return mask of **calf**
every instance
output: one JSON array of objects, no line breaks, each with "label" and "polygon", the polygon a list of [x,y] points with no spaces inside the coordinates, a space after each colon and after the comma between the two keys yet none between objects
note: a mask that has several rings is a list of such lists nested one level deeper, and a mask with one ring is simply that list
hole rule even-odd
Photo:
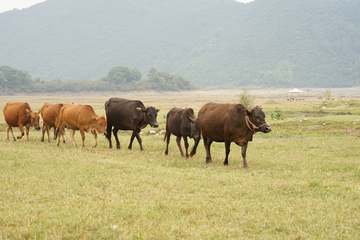
[{"label": "calf", "polygon": [[11,133],[15,142],[16,140],[13,133],[12,127],[19,127],[21,134],[16,139],[21,139],[24,134],[23,126],[27,127],[26,128],[26,136],[29,141],[29,130],[32,125],[36,130],[40,130],[39,119],[40,119],[39,112],[33,112],[27,102],[10,102],[5,105],[3,111],[5,120],[7,124],[7,140],[9,140],[9,130]]},{"label": "calf", "polygon": [[131,149],[134,138],[136,137],[139,143],[141,151],[143,150],[142,141],[139,135],[141,129],[145,128],[148,124],[152,127],[157,127],[159,126],[156,119],[157,114],[160,110],[153,107],[146,108],[142,102],[137,100],[131,100],[120,98],[110,98],[105,104],[105,108],[107,120],[107,137],[109,141],[109,148],[112,148],[111,137],[111,133],[112,129],[117,145],[117,149],[120,149],[120,143],[117,134],[118,130],[131,130],[133,131],[128,149]]},{"label": "calf", "polygon": [[[176,141],[182,157],[189,157],[188,150],[189,145],[187,137],[194,139],[194,146],[190,154],[190,158],[196,153],[196,149],[199,142],[201,138],[200,135],[200,129],[198,120],[196,117],[192,108],[183,109],[177,108],[173,108],[167,113],[166,124],[166,131],[164,141],[166,140],[166,147],[165,154],[168,155],[168,148],[171,134],[176,135]],[[186,155],[183,153],[180,142],[181,141],[181,137],[183,137],[184,141]]]},{"label": "calf", "polygon": [[[41,141],[43,142],[44,140],[45,131],[47,132],[48,140],[49,143],[50,141],[50,129],[54,127],[54,141],[56,138],[56,129],[58,128],[58,124],[60,112],[60,110],[63,106],[63,104],[62,103],[54,104],[45,103],[41,109],[40,110],[41,115],[43,120],[43,124]],[[65,131],[62,132],[63,142],[66,142]]]},{"label": "calf", "polygon": [[[91,147],[95,148],[97,145],[97,136],[96,131],[101,134],[106,135],[106,120],[104,116],[100,117],[94,112],[93,108],[89,105],[81,105],[65,104],[60,110],[59,121],[57,130],[56,135],[60,132],[62,132],[65,126],[70,129],[70,135],[72,139],[75,148],[77,145],[74,138],[75,131],[79,129],[82,139],[82,146],[85,147],[84,141],[85,137],[84,131],[88,132],[89,131],[93,134],[95,141],[94,145]],[[60,137],[58,137],[56,146],[58,146],[60,141]]]},{"label": "calf", "polygon": [[258,106],[249,111],[241,104],[219,104],[211,102],[204,105],[200,110],[198,116],[201,131],[206,151],[206,162],[208,163],[212,161],[210,152],[210,148],[213,141],[218,142],[225,142],[226,155],[224,165],[228,165],[228,156],[230,152],[230,144],[233,142],[242,147],[242,154],[244,167],[248,167],[246,160],[246,153],[248,141],[252,141],[253,135],[257,132],[269,133],[271,130],[270,126],[265,121],[265,115],[261,108]]}]

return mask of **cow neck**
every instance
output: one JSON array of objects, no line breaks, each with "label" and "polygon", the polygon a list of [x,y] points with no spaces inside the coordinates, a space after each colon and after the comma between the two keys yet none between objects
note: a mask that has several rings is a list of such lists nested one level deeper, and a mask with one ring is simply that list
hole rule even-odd
[{"label": "cow neck", "polygon": [[147,124],[148,123],[146,119],[146,115],[144,111],[143,116],[144,114],[144,120]]},{"label": "cow neck", "polygon": [[[254,132],[255,135],[256,133],[255,129],[256,130],[257,130],[261,127],[265,125],[266,125],[266,123],[259,126],[257,126],[251,122],[248,116],[249,115],[245,115],[245,121],[248,128],[253,132]],[[251,124],[251,128],[250,126]]]}]

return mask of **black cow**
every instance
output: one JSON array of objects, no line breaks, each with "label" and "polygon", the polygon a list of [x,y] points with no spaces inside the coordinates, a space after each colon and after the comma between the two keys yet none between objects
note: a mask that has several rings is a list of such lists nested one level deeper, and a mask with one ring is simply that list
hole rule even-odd
[{"label": "black cow", "polygon": [[187,136],[194,139],[194,146],[190,154],[190,158],[196,153],[196,149],[199,142],[201,138],[200,135],[200,129],[198,120],[196,117],[192,108],[183,109],[177,108],[173,108],[167,113],[166,124],[166,131],[164,141],[166,140],[166,147],[165,154],[168,155],[168,147],[170,140],[171,133],[176,136],[176,141],[182,157],[185,156],[182,150],[180,142],[183,136],[186,153],[186,157],[189,158],[188,150],[189,144],[187,140]]},{"label": "black cow", "polygon": [[208,163],[212,161],[210,151],[210,147],[213,141],[218,142],[225,142],[226,154],[224,165],[228,165],[228,156],[230,152],[230,146],[231,142],[235,142],[237,145],[242,146],[242,154],[244,167],[248,167],[246,160],[246,153],[248,141],[252,141],[253,135],[257,132],[269,133],[271,130],[270,126],[265,121],[265,114],[258,106],[249,111],[241,104],[219,104],[210,102],[204,105],[200,110],[198,114],[198,118],[206,152],[206,162]]},{"label": "black cow", "polygon": [[136,137],[139,143],[141,151],[143,150],[142,141],[139,135],[141,129],[145,128],[149,123],[151,127],[157,127],[159,126],[156,119],[157,114],[160,110],[153,107],[146,108],[142,102],[137,100],[131,100],[120,98],[111,98],[105,103],[105,107],[107,122],[107,137],[109,141],[109,147],[112,148],[111,137],[111,131],[113,127],[113,133],[116,139],[117,149],[120,149],[120,143],[117,134],[118,130],[132,130],[133,132],[128,148],[131,149],[134,138]]}]

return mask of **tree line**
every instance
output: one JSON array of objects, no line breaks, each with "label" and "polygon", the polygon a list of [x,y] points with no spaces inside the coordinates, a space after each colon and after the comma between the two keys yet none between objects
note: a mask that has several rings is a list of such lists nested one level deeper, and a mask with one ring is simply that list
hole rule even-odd
[{"label": "tree line", "polygon": [[16,93],[37,93],[60,92],[64,91],[69,92],[96,91],[134,91],[147,90],[172,91],[193,90],[198,89],[198,86],[194,85],[187,79],[179,75],[175,75],[165,72],[158,72],[155,68],[151,68],[146,78],[142,78],[142,75],[139,69],[126,67],[127,66],[119,66],[111,68],[107,75],[94,80],[64,80],[59,78],[50,80],[42,80],[38,78],[33,79],[27,71],[13,68],[9,66],[0,66],[0,95],[12,95]]}]

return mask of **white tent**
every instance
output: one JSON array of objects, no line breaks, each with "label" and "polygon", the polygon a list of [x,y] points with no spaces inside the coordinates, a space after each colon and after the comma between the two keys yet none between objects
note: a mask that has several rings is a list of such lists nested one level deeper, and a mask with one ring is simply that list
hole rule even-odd
[{"label": "white tent", "polygon": [[287,92],[288,94],[288,100],[294,100],[294,96],[300,97],[300,96],[304,97],[304,91],[300,90],[296,88],[292,89],[292,90]]}]

